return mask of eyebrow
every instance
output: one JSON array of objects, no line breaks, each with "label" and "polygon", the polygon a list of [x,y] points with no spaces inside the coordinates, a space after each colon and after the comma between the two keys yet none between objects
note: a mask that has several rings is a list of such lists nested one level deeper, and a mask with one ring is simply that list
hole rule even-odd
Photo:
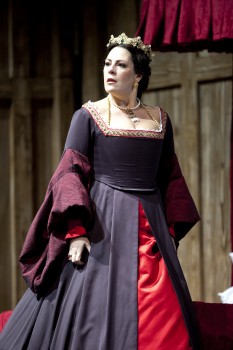
[{"label": "eyebrow", "polygon": [[[116,60],[116,63],[120,62],[124,62],[127,63],[128,61],[122,59],[120,60]],[[105,61],[108,60],[109,61],[113,61],[111,59],[107,58],[106,57]]]}]

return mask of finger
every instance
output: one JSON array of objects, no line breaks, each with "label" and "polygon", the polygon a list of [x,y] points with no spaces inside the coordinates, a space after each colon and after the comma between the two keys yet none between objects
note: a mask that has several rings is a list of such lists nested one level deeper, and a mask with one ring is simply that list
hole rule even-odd
[{"label": "finger", "polygon": [[69,255],[71,256],[72,255],[75,253],[76,253],[76,248],[72,247],[74,248],[70,248],[68,254]]},{"label": "finger", "polygon": [[75,263],[78,258],[79,260],[79,258],[77,254],[77,249],[73,247],[74,248],[71,248],[68,254],[68,259],[74,263],[74,261]]},{"label": "finger", "polygon": [[84,264],[82,260],[82,255],[84,246],[80,247],[78,248],[80,249],[77,249],[75,254],[74,257],[73,261],[75,264],[82,265]]},{"label": "finger", "polygon": [[84,265],[84,262],[82,261],[80,256],[78,255],[77,257],[77,254],[73,262],[78,265]]},{"label": "finger", "polygon": [[72,260],[72,257],[76,255],[76,248],[71,248],[68,253],[68,259],[71,260]]},{"label": "finger", "polygon": [[80,259],[80,255],[81,254],[77,253],[77,250],[73,255],[72,253],[72,257],[71,261],[74,263],[78,263]]},{"label": "finger", "polygon": [[73,246],[73,248],[71,243],[70,249],[68,255],[68,259],[74,263],[78,265],[82,265],[86,264],[82,261],[82,255],[85,247],[90,253],[90,242],[88,241],[81,241],[79,242],[75,242],[75,243],[76,246]]}]

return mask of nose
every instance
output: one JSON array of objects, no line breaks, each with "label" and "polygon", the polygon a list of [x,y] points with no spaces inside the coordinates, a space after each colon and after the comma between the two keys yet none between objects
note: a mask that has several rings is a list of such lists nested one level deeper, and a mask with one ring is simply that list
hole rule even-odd
[{"label": "nose", "polygon": [[110,65],[108,68],[108,73],[113,74],[117,73],[116,72],[115,67],[114,65]]}]

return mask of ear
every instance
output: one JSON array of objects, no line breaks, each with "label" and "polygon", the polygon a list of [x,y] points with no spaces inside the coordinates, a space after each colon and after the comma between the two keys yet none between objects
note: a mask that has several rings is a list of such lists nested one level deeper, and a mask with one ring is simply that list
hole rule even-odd
[{"label": "ear", "polygon": [[135,77],[135,80],[138,84],[139,82],[142,78],[144,76],[140,75],[137,74]]}]

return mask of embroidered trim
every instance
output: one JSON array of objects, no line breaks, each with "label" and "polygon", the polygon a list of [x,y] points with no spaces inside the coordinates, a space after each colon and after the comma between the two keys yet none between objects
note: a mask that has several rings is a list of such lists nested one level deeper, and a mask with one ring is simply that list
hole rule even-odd
[{"label": "embroidered trim", "polygon": [[88,103],[83,104],[83,106],[91,115],[105,136],[116,136],[131,137],[135,137],[152,138],[163,139],[166,130],[167,114],[166,112],[161,112],[162,126],[162,130],[160,131],[148,130],[139,130],[117,129],[113,129],[109,127],[108,126],[98,112],[91,101],[86,102]]}]

